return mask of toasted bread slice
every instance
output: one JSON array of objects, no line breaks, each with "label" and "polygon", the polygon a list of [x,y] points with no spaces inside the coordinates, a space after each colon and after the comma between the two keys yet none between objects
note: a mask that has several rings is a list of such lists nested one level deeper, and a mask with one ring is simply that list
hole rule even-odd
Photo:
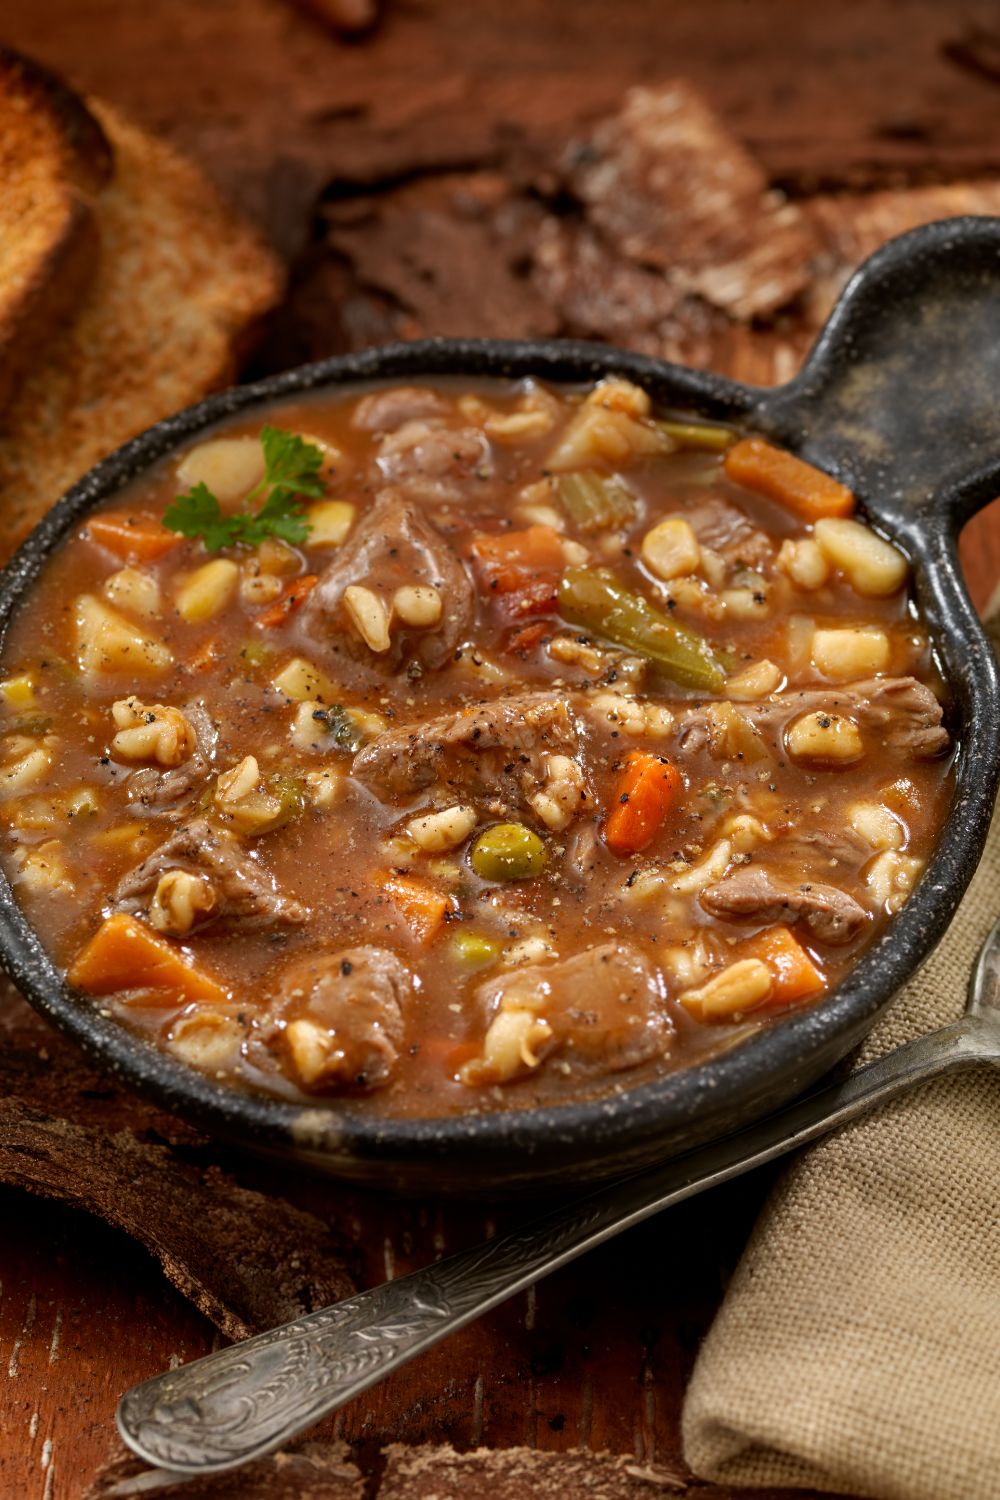
[{"label": "toasted bread slice", "polygon": [[222,203],[216,190],[194,165],[99,101],[87,102],[113,148],[116,172],[99,196],[95,210],[101,245],[97,270],[72,319],[50,342],[0,415],[0,537],[7,552],[66,489],[96,461],[143,428],[232,379],[252,328],[280,298],[285,280],[280,263],[251,228]]},{"label": "toasted bread slice", "polygon": [[94,223],[94,202],[112,173],[112,151],[99,124],[79,98],[47,71],[10,49],[0,46],[0,259],[0,407],[5,403],[20,375],[81,295],[96,266],[98,239]]}]

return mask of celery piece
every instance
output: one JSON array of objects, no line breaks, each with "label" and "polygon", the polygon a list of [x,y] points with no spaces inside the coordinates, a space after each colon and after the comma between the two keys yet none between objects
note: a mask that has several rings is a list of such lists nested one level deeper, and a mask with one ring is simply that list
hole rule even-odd
[{"label": "celery piece", "polygon": [[494,963],[498,959],[500,948],[497,942],[483,934],[470,930],[458,929],[451,940],[450,948],[453,958],[464,967],[472,969],[485,967]]},{"label": "celery piece", "polygon": [[592,470],[562,474],[557,481],[558,496],[570,520],[579,530],[586,532],[625,524],[632,519],[635,509],[633,495],[621,481],[601,475]]},{"label": "celery piece", "polygon": [[659,429],[670,437],[682,448],[724,453],[737,439],[738,434],[726,428],[705,423],[659,420],[656,424]]},{"label": "celery piece", "polygon": [[596,635],[647,658],[677,684],[700,692],[713,693],[721,691],[727,681],[726,661],[702,636],[679,625],[653,607],[643,597],[628,590],[609,569],[571,568],[564,573],[559,588],[559,612],[568,623],[579,625]]},{"label": "celery piece", "polygon": [[275,773],[265,777],[264,784],[267,792],[279,802],[280,808],[278,815],[279,820],[269,827],[277,827],[301,815],[307,803],[306,789],[304,783],[297,777],[281,773]]}]

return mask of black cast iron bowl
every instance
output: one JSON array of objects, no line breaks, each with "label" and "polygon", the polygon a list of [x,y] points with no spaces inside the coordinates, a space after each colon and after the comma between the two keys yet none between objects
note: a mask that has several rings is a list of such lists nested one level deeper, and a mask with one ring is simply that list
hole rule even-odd
[{"label": "black cast iron bowl", "polygon": [[0,578],[0,633],[27,599],[43,562],[82,517],[165,455],[233,415],[305,392],[446,375],[521,377],[580,383],[618,372],[646,388],[657,402],[736,422],[770,437],[851,485],[876,528],[903,548],[913,562],[917,596],[950,691],[949,723],[957,744],[954,798],[934,856],[911,900],[826,1001],[778,1022],[719,1056],[605,1099],[531,1111],[420,1120],[384,1120],[325,1104],[304,1108],[235,1090],[180,1065],[70,992],[0,876],[0,963],[35,1007],[125,1083],[231,1142],[344,1177],[404,1191],[471,1191],[481,1196],[563,1187],[628,1171],[734,1130],[799,1094],[846,1055],[939,941],[975,869],[986,836],[997,786],[1000,709],[996,664],[959,574],[955,537],[967,518],[1000,493],[1000,219],[968,218],[939,222],[897,238],[878,252],[854,275],[798,377],[779,389],[759,389],[609,347],[582,343],[439,340],[397,345],[321,362],[222,393],[157,424],[94,468],[44,517]]}]

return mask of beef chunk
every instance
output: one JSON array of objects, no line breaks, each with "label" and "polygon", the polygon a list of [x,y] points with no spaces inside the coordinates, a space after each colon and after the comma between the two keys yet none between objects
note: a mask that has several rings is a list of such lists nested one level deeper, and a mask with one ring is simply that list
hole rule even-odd
[{"label": "beef chunk", "polygon": [[131,773],[126,782],[127,793],[135,811],[140,814],[161,815],[175,821],[185,815],[195,793],[203,783],[212,763],[218,738],[218,730],[203,703],[196,702],[182,709],[197,738],[197,749],[179,766],[167,770],[146,766]]},{"label": "beef chunk", "polygon": [[661,977],[648,958],[630,945],[610,942],[564,960],[528,966],[489,980],[477,988],[475,999],[490,1022],[502,1011],[529,1011],[547,1023],[552,1035],[538,1047],[539,1055],[558,1054],[585,1073],[602,1075],[626,1070],[648,1060],[665,1056],[670,1048],[674,1028],[663,1006],[664,991]]},{"label": "beef chunk", "polygon": [[741,566],[753,570],[764,568],[773,558],[774,550],[772,542],[766,534],[756,528],[744,512],[720,498],[709,497],[683,509],[683,516],[688,521],[701,545],[721,555],[730,566]]},{"label": "beef chunk", "polygon": [[[808,688],[785,693],[757,702],[740,702],[737,710],[774,744],[786,726],[804,715],[823,711],[849,717],[882,746],[907,751],[918,758],[932,757],[946,750],[950,738],[942,723],[943,709],[931,690],[911,677],[897,678],[874,678],[838,686]],[[712,740],[712,718],[719,705],[708,704],[690,711],[680,720],[677,731],[679,747],[689,753],[700,749]]]},{"label": "beef chunk", "polygon": [[[432,524],[400,491],[388,490],[379,495],[377,502],[325,571],[300,613],[301,629],[310,641],[323,643],[375,673],[395,670],[408,657],[431,669],[442,666],[466,637],[475,613],[475,589],[464,565]],[[375,593],[389,609],[395,589],[407,585],[433,585],[443,597],[443,611],[437,625],[414,631],[393,623],[391,650],[377,657],[361,642],[347,620],[342,601],[347,587],[360,584]]]},{"label": "beef chunk", "polygon": [[382,478],[419,500],[460,501],[467,498],[471,486],[492,475],[492,461],[488,439],[481,430],[471,427],[453,428],[424,421],[409,421],[386,436],[381,443],[376,462]]},{"label": "beef chunk", "polygon": [[765,868],[744,868],[702,891],[701,904],[711,915],[721,918],[754,922],[761,926],[777,923],[791,924],[801,919],[818,940],[834,945],[849,943],[857,937],[869,920],[869,914],[850,895],[834,886],[813,882],[797,886],[780,880]]},{"label": "beef chunk", "polygon": [[275,999],[268,1045],[280,1049],[289,1060],[295,1080],[306,1090],[321,1092],[336,1090],[371,1091],[388,1083],[398,1059],[404,1031],[403,1009],[414,987],[411,973],[392,951],[368,944],[331,952],[323,952],[298,962],[283,972]]},{"label": "beef chunk", "polygon": [[202,924],[222,920],[234,928],[266,928],[279,925],[304,923],[310,912],[298,900],[283,895],[270,875],[249,851],[229,834],[216,831],[205,818],[195,818],[181,825],[161,846],[121,879],[112,897],[115,908],[134,913],[148,913],[161,876],[175,870],[203,876],[208,882],[215,902],[204,914]]},{"label": "beef chunk", "polygon": [[516,805],[528,789],[536,789],[544,775],[542,757],[548,751],[575,757],[579,750],[579,731],[567,700],[544,693],[530,693],[473,706],[463,711],[446,713],[420,724],[391,729],[380,735],[355,756],[352,774],[381,800],[408,799],[435,784],[466,796],[495,798]]},{"label": "beef chunk", "polygon": [[405,423],[419,419],[445,417],[449,410],[448,403],[442,395],[426,387],[402,386],[372,392],[359,401],[352,416],[352,426],[364,430],[383,433],[393,432]]}]

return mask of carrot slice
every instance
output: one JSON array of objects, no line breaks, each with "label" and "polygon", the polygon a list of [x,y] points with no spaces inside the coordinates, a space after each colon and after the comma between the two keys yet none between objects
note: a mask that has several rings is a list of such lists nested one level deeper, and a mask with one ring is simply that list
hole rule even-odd
[{"label": "carrot slice", "polygon": [[264,628],[276,628],[283,624],[306,600],[318,582],[318,575],[303,575],[293,581],[278,599],[255,617],[256,626]]},{"label": "carrot slice", "polygon": [[615,787],[615,802],[605,823],[604,836],[608,847],[617,854],[627,855],[639,852],[651,843],[682,786],[682,779],[674,764],[649,752],[631,751]]},{"label": "carrot slice", "polygon": [[183,537],[163,526],[159,519],[149,514],[126,512],[108,512],[91,517],[86,526],[86,536],[124,560],[133,557],[145,561],[156,560],[181,543]]},{"label": "carrot slice", "polygon": [[835,479],[793,455],[773,446],[760,438],[744,438],[726,452],[723,466],[727,477],[736,483],[783,504],[807,521],[814,521],[826,517],[849,517],[855,509],[855,498],[852,491]]},{"label": "carrot slice", "polygon": [[809,955],[787,927],[776,926],[758,933],[743,946],[747,956],[758,958],[770,967],[774,975],[774,987],[763,1008],[783,1006],[817,993],[825,987],[825,978]]},{"label": "carrot slice", "polygon": [[429,945],[441,929],[447,912],[457,908],[453,898],[444,894],[426,882],[414,877],[386,872],[379,879],[378,883],[399,909],[409,925],[418,942],[424,946]]},{"label": "carrot slice", "polygon": [[117,913],[106,919],[77,956],[67,975],[70,985],[86,994],[103,995],[131,989],[150,989],[171,992],[178,1004],[199,1001],[223,1002],[229,999],[229,992],[219,981],[187,960],[173,944],[127,913]]}]

